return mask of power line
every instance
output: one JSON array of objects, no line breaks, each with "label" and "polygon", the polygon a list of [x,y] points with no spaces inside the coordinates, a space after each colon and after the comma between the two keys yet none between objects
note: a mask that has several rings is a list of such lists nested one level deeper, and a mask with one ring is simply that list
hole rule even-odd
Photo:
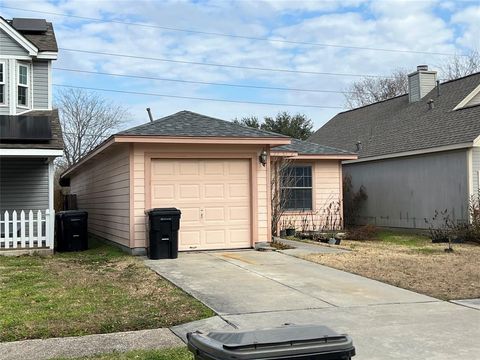
[{"label": "power line", "polygon": [[278,68],[273,68],[251,67],[245,66],[214,63],[198,62],[182,60],[177,60],[162,58],[151,57],[105,52],[85,50],[65,48],[58,48],[61,50],[71,52],[85,53],[92,54],[137,59],[176,63],[194,65],[208,66],[250,70],[263,71],[277,72],[301,74],[318,75],[343,76],[350,77],[363,77],[386,78],[386,76],[361,74],[341,73],[323,72],[307,71]]},{"label": "power line", "polygon": [[294,104],[282,103],[264,102],[248,101],[232,100],[213,98],[207,98],[187,96],[174,95],[153,93],[139,92],[122,90],[112,89],[108,89],[89,87],[78,86],[61,84],[53,84],[54,86],[59,87],[78,89],[118,93],[139,95],[172,98],[193,100],[208,101],[216,102],[233,103],[245,104],[268,105],[276,106],[295,107],[317,108],[330,109],[344,109],[344,107],[336,106],[326,106],[303,104]]},{"label": "power line", "polygon": [[120,77],[132,78],[141,79],[162,81],[183,83],[187,83],[205,85],[209,85],[231,87],[247,88],[260,89],[275,90],[288,91],[309,92],[326,93],[336,93],[340,94],[353,93],[349,91],[332,90],[312,89],[293,88],[281,87],[274,87],[254,85],[224,83],[198,81],[177,79],[132,75],[104,72],[90,71],[77,69],[73,69],[57,67],[53,67],[54,70],[91,74],[98,75],[102,75]]},{"label": "power line", "polygon": [[[121,24],[140,27],[187,33],[216,36],[251,40],[278,43],[282,43],[295,45],[324,47],[341,48],[355,50],[378,51],[385,52],[423,54],[432,55],[451,56],[456,55],[452,53],[434,52],[396,49],[365,47],[349,45],[344,45],[324,43],[318,43],[302,41],[296,41],[285,39],[258,37],[232,34],[194,30],[190,29],[186,29],[141,23],[129,22],[117,20],[112,20],[89,17],[52,12],[17,8],[2,5],[2,7],[6,9],[37,13],[74,18],[85,20],[100,22]],[[460,56],[466,56],[468,55],[460,54]]]}]

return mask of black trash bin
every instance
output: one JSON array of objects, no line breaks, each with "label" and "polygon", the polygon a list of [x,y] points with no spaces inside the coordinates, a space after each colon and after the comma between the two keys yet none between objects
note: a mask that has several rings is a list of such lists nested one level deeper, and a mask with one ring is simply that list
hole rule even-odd
[{"label": "black trash bin", "polygon": [[55,220],[57,250],[61,252],[74,251],[82,251],[88,249],[88,231],[87,226],[88,214],[86,211],[78,210],[70,210],[66,211],[61,211],[56,213]]},{"label": "black trash bin", "polygon": [[226,332],[211,332],[205,335],[200,332],[187,333],[188,348],[194,355],[195,360],[246,360],[255,359],[282,360],[286,359],[305,360],[350,360],[355,354],[355,349],[352,340],[349,336],[338,334],[327,327],[315,325],[289,325],[277,328],[250,331]]},{"label": "black trash bin", "polygon": [[180,223],[181,211],[175,208],[156,208],[146,211],[148,216],[148,238],[149,242],[148,251],[148,257],[151,259],[164,259],[169,258],[174,259],[178,257],[178,231],[180,227]]}]

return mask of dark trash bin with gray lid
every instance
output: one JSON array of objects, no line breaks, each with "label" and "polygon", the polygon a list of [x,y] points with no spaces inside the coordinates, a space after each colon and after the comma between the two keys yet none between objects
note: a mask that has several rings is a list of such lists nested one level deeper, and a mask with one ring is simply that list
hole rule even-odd
[{"label": "dark trash bin with gray lid", "polygon": [[178,231],[180,227],[180,223],[181,211],[175,208],[155,208],[147,211],[148,219],[147,227],[148,229],[148,257],[151,259],[165,259],[169,258],[174,259],[178,257]]},{"label": "dark trash bin with gray lid", "polygon": [[211,332],[206,335],[200,332],[192,332],[187,334],[188,348],[194,355],[196,360],[248,360],[255,359],[282,360],[286,359],[305,360],[350,360],[355,354],[355,349],[351,338],[347,335],[339,334],[327,327],[315,325],[288,325],[277,328],[249,331],[225,332]]},{"label": "dark trash bin with gray lid", "polygon": [[88,249],[88,212],[81,210],[70,210],[66,211],[61,211],[56,213],[55,218],[56,244],[56,250],[61,252],[76,251],[83,251]]}]

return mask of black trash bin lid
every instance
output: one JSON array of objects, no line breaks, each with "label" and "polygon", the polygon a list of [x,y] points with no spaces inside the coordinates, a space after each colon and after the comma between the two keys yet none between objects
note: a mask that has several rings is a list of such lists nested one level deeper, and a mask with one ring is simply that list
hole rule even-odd
[{"label": "black trash bin lid", "polygon": [[336,333],[328,327],[317,325],[288,325],[278,328],[248,331],[230,332],[211,332],[206,335],[199,332],[187,334],[189,348],[210,355],[213,359],[218,358],[246,360],[251,359],[265,359],[286,358],[290,356],[297,356],[301,359],[303,354],[311,359],[337,359],[331,355],[337,354],[346,358],[356,355],[352,340],[349,336]]},{"label": "black trash bin lid", "polygon": [[145,213],[149,215],[150,216],[168,216],[181,215],[181,211],[179,209],[172,207],[170,208],[153,208],[145,211]]},{"label": "black trash bin lid", "polygon": [[61,217],[66,216],[84,216],[88,215],[88,212],[84,210],[64,210],[66,211],[62,211],[56,212],[56,216],[57,215]]}]

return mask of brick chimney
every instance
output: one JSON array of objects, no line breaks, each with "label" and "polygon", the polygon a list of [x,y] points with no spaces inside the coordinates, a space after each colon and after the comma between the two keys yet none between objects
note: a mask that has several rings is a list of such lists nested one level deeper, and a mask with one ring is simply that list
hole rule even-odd
[{"label": "brick chimney", "polygon": [[432,90],[435,88],[436,84],[437,76],[437,71],[428,71],[428,65],[418,65],[416,71],[408,75],[408,84],[409,102],[415,102],[420,100]]}]

